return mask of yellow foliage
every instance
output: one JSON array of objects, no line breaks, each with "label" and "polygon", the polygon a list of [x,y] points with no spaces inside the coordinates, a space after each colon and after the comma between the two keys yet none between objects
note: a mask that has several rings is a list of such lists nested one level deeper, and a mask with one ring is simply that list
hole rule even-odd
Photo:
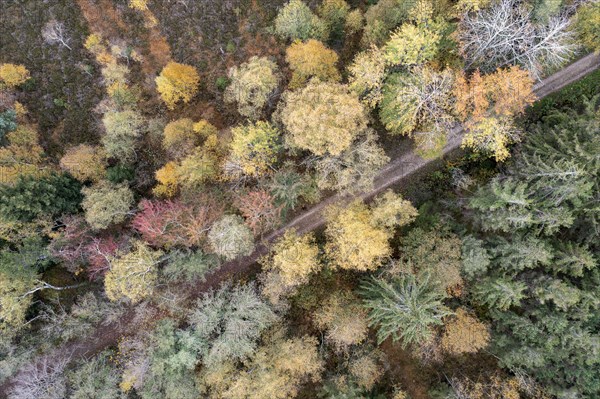
[{"label": "yellow foliage", "polygon": [[205,120],[200,120],[193,125],[193,129],[200,137],[207,138],[211,136],[216,135],[218,132],[217,128]]},{"label": "yellow foliage", "polygon": [[111,261],[111,267],[105,278],[105,290],[108,298],[112,301],[117,301],[126,298],[135,304],[152,294],[158,276],[157,267],[158,262],[163,253],[162,251],[153,251],[144,243],[139,241],[134,243],[134,247],[131,253],[116,258]]},{"label": "yellow foliage", "polygon": [[260,121],[259,122],[238,126],[232,129],[233,138],[231,142],[231,155],[240,165],[245,174],[253,176],[259,176],[265,174],[277,159],[277,155],[280,148],[279,142],[279,133],[278,129],[268,122]]},{"label": "yellow foliage", "polygon": [[326,338],[334,344],[338,349],[346,349],[351,345],[359,344],[366,339],[368,331],[367,313],[355,297],[346,293],[337,293],[329,297],[323,305],[314,313],[314,322],[318,329],[327,330]]},{"label": "yellow foliage", "polygon": [[9,63],[4,64],[0,65],[0,79],[4,84],[10,88],[14,88],[24,83],[30,78],[30,74],[28,70],[22,65],[18,65]]},{"label": "yellow foliage", "polygon": [[183,118],[172,122],[168,123],[164,129],[163,138],[163,145],[165,149],[172,153],[179,155],[184,155],[189,153],[196,146],[200,144],[201,136],[194,130],[195,125],[191,119],[187,118]]},{"label": "yellow foliage", "polygon": [[386,230],[373,226],[371,213],[364,203],[357,201],[345,207],[332,207],[327,210],[327,222],[326,234],[328,241],[325,248],[326,253],[331,259],[333,266],[338,268],[361,271],[375,270],[381,265],[383,261],[391,255],[391,249],[389,243],[390,233]]},{"label": "yellow foliage", "polygon": [[460,308],[456,311],[456,315],[448,319],[445,324],[445,331],[442,337],[441,344],[444,350],[454,354],[474,353],[487,346],[490,339],[490,335],[486,326],[475,317],[470,315],[463,309]]},{"label": "yellow foliage", "polygon": [[300,90],[287,93],[284,101],[285,105],[282,110],[281,117],[283,123],[288,132],[286,139],[289,146],[308,150],[317,155],[329,155],[338,156],[352,144],[356,137],[367,128],[367,118],[366,111],[356,95],[350,92],[346,85],[311,81],[306,87]]},{"label": "yellow foliage", "polygon": [[383,368],[377,363],[376,353],[371,353],[359,357],[359,358],[352,360],[349,366],[350,373],[355,379],[356,383],[367,391],[372,389],[376,382],[380,379],[383,374]]},{"label": "yellow foliage", "polygon": [[475,123],[469,124],[468,129],[463,138],[461,148],[470,148],[478,152],[487,153],[493,155],[497,162],[501,162],[507,159],[510,155],[508,146],[513,143],[519,141],[518,131],[507,118],[486,117],[481,119]]},{"label": "yellow foliage", "polygon": [[287,340],[279,330],[273,337],[269,337],[267,343],[258,349],[252,358],[244,362],[244,366],[240,371],[230,363],[223,363],[209,369],[204,368],[198,379],[202,393],[210,392],[206,397],[224,399],[286,399],[295,397],[301,384],[308,381],[317,382],[320,378],[320,373],[323,368],[323,364],[319,357],[317,350],[317,340],[313,337],[291,338]]},{"label": "yellow foliage", "polygon": [[386,75],[385,71],[386,67],[386,62],[382,51],[374,46],[370,50],[361,52],[356,55],[352,64],[348,67],[349,79],[349,87],[360,96],[362,102],[371,108],[375,108],[382,98],[382,86]]},{"label": "yellow foliage", "polygon": [[307,282],[310,275],[320,270],[321,264],[318,258],[319,249],[314,240],[314,236],[310,233],[300,236],[293,230],[287,230],[283,236],[279,238],[272,248],[270,257],[263,262],[267,269],[276,271],[280,274],[283,285],[292,286],[303,284]]},{"label": "yellow foliage", "polygon": [[18,119],[22,118],[27,115],[28,111],[26,107],[24,105],[17,101],[15,101],[14,105],[14,109],[17,117]]},{"label": "yellow foliage", "polygon": [[395,193],[390,189],[383,194],[378,196],[371,207],[372,217],[372,221],[376,226],[385,228],[390,230],[399,227],[412,223],[418,215],[418,211],[414,207],[410,201],[403,199],[401,195]]},{"label": "yellow foliage", "polygon": [[6,184],[10,184],[16,181],[19,176],[36,175],[40,176],[48,172],[42,168],[42,164],[44,152],[39,143],[37,131],[30,125],[18,125],[16,130],[10,132],[5,136],[8,142],[7,146],[0,147],[0,183]]},{"label": "yellow foliage", "polygon": [[169,62],[163,69],[160,74],[155,80],[157,85],[157,89],[168,108],[173,110],[178,101],[188,103],[197,92],[200,78],[196,69],[192,66],[173,62]]},{"label": "yellow foliage", "polygon": [[313,39],[303,42],[298,41],[294,42],[286,51],[286,60],[289,64],[293,72],[292,78],[289,85],[290,88],[298,88],[304,85],[309,79],[314,78],[325,82],[328,81],[335,82],[339,81],[341,77],[336,67],[338,60],[338,56],[333,50],[329,49],[321,42]]},{"label": "yellow foliage", "polygon": [[97,182],[105,177],[106,155],[102,149],[88,145],[82,144],[67,151],[60,161],[60,166],[78,180],[82,182],[89,181]]},{"label": "yellow foliage", "polygon": [[159,183],[153,190],[154,194],[158,196],[173,197],[177,193],[179,184],[178,178],[177,165],[175,162],[171,161],[164,165],[161,169],[157,170],[155,175],[156,179]]},{"label": "yellow foliage", "polygon": [[88,36],[85,41],[84,46],[87,50],[96,55],[99,55],[102,51],[106,51],[106,47],[104,43],[101,35],[94,33]]},{"label": "yellow foliage", "polygon": [[439,34],[429,28],[424,24],[417,26],[407,23],[396,30],[391,36],[383,50],[385,59],[389,65],[399,65],[404,66],[419,65],[431,60],[436,56],[438,49],[438,44],[441,38]]},{"label": "yellow foliage", "polygon": [[144,11],[148,9],[148,4],[147,6],[148,0],[129,0],[129,7],[133,9],[135,9],[139,11]]}]

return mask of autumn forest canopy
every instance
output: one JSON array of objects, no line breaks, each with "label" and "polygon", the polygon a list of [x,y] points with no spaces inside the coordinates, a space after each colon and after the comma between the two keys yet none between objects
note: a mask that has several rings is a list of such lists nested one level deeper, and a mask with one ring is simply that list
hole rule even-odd
[{"label": "autumn forest canopy", "polygon": [[600,398],[600,2],[596,0],[176,0],[6,0],[0,2],[0,398],[17,399],[593,399]]}]

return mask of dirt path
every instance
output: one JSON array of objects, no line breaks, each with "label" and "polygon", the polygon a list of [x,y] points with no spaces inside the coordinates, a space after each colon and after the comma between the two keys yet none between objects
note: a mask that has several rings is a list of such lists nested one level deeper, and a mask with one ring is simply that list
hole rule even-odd
[{"label": "dirt path", "polygon": [[[235,261],[225,263],[216,271],[207,277],[206,281],[200,283],[193,286],[183,286],[181,290],[187,290],[187,299],[192,300],[213,287],[217,287],[226,280],[258,270],[256,260],[261,256],[267,253],[269,245],[287,230],[294,227],[301,234],[324,226],[323,210],[331,204],[350,201],[356,198],[367,200],[398,183],[435,160],[425,160],[410,152],[397,157],[384,168],[375,179],[373,190],[355,196],[341,195],[334,195],[324,200],[279,229],[264,238],[253,254]],[[117,325],[100,326],[93,334],[75,341],[68,343],[63,347],[56,350],[52,356],[62,356],[69,355],[73,360],[99,352],[105,348],[115,344],[120,336],[132,334],[136,331],[138,326],[131,322],[134,309],[129,309]],[[600,67],[600,54],[590,54],[535,85],[534,89],[537,96],[541,98],[561,89]],[[462,127],[457,126],[450,133],[443,155],[448,154],[460,147],[463,132]],[[0,386],[0,395],[5,398],[10,381]]]}]

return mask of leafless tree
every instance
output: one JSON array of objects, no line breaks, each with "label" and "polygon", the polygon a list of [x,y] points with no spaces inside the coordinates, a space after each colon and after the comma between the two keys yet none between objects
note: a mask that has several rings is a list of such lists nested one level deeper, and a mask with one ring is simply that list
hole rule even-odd
[{"label": "leafless tree", "polygon": [[14,386],[9,394],[9,399],[62,399],[66,397],[66,384],[64,375],[64,371],[69,361],[69,357],[63,357],[53,358],[46,356],[38,361],[30,364],[23,369],[16,377]]},{"label": "leafless tree", "polygon": [[519,0],[499,0],[489,8],[476,13],[465,13],[460,24],[459,35],[462,51],[467,61],[467,67],[477,67],[486,72],[492,71],[499,67],[517,64],[529,70],[533,76],[539,79],[544,71],[561,66],[574,54],[576,46],[573,40],[572,32],[568,30],[569,20],[566,15],[560,15],[550,18],[546,24],[537,24],[532,21],[531,10]]},{"label": "leafless tree", "polygon": [[45,41],[50,44],[59,44],[71,50],[73,49],[68,44],[70,40],[67,34],[64,24],[53,19],[46,23],[42,31],[42,35]]}]

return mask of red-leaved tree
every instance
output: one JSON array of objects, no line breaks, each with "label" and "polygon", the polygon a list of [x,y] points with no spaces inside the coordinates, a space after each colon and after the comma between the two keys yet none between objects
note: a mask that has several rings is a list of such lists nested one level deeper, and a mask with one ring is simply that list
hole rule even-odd
[{"label": "red-leaved tree", "polygon": [[273,198],[269,192],[263,190],[251,191],[238,198],[236,205],[244,217],[247,225],[252,229],[255,235],[265,232],[277,226],[281,220],[281,207],[275,206]]}]

